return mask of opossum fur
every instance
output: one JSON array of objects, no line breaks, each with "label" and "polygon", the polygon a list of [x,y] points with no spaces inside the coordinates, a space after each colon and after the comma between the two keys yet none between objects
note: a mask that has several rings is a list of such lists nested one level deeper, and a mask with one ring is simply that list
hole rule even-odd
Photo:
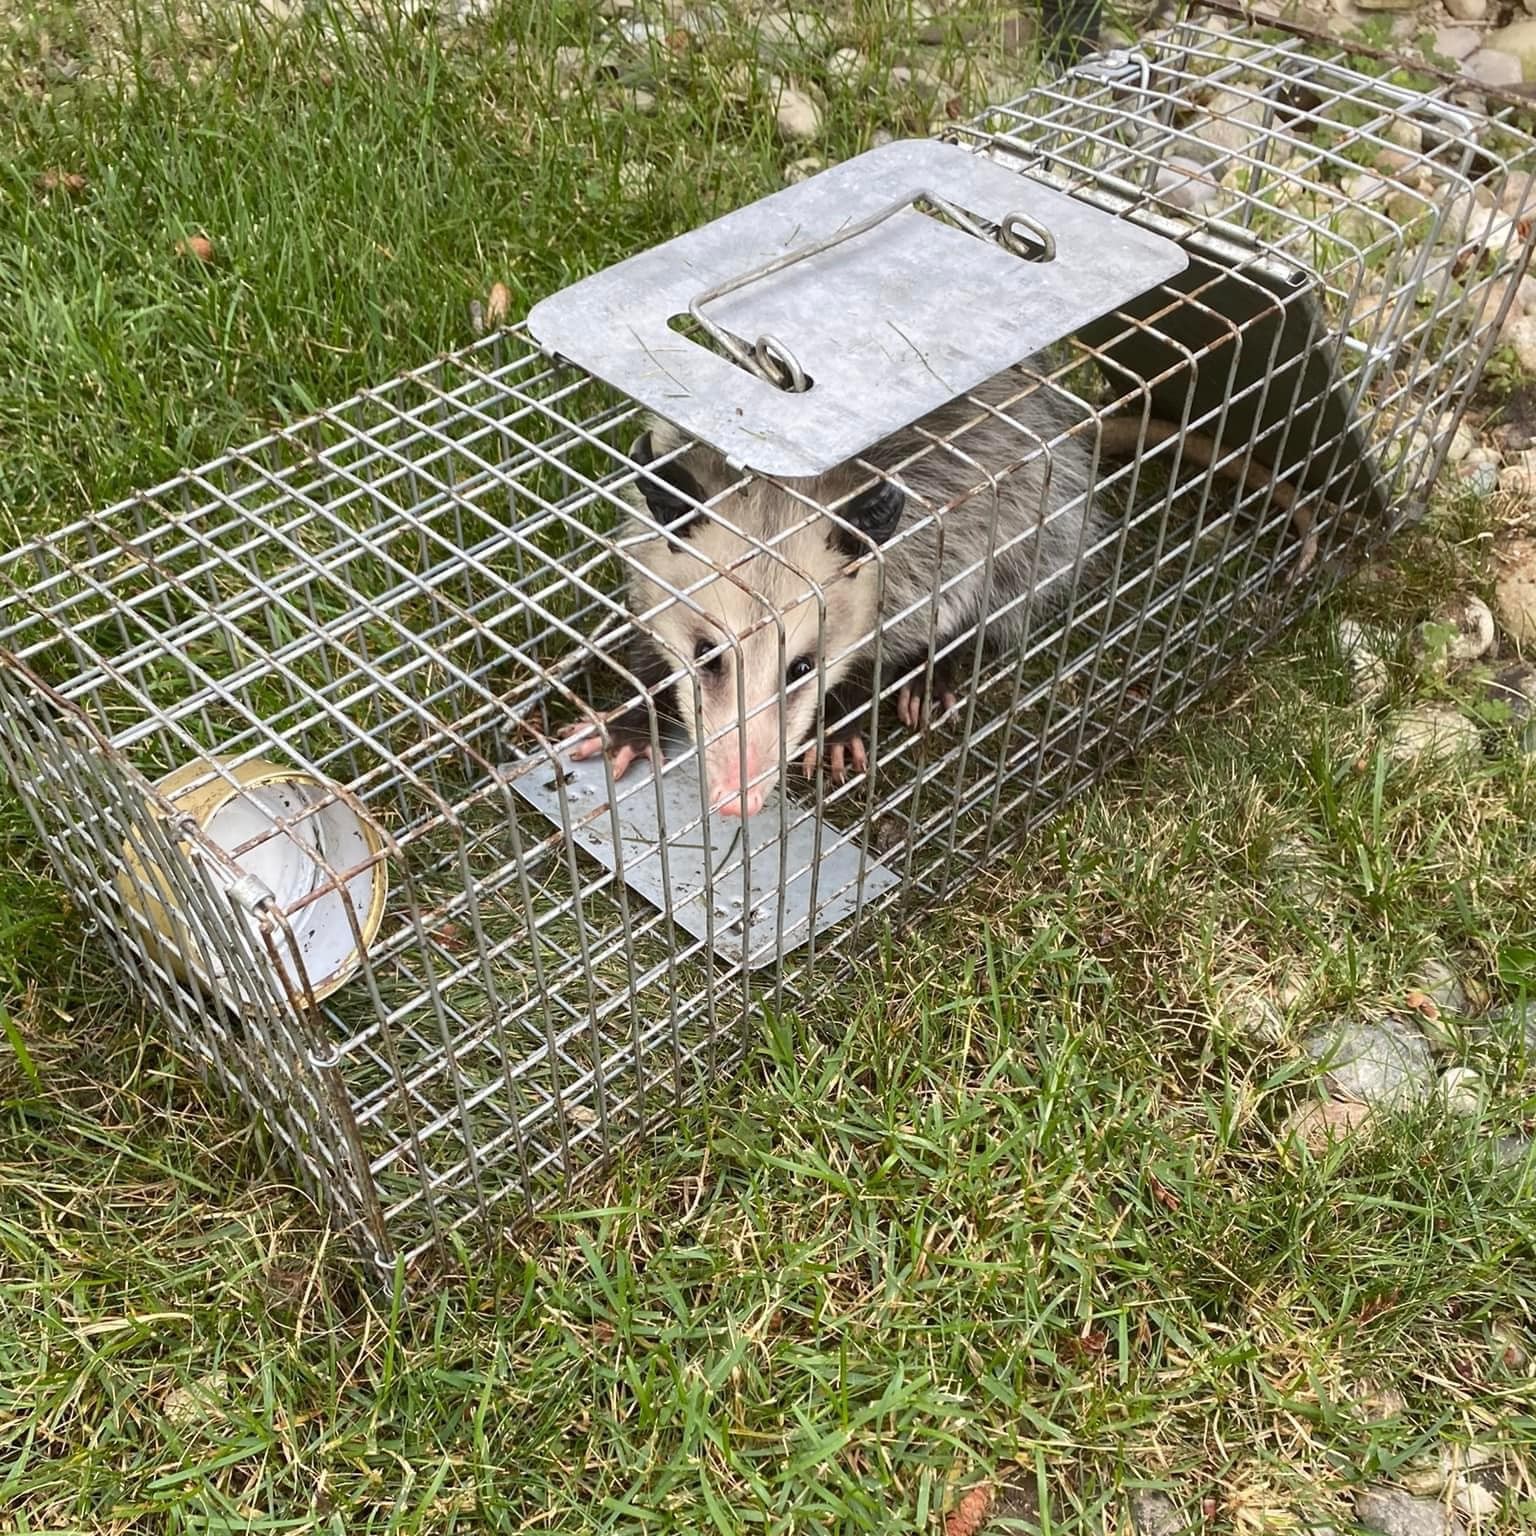
[{"label": "opossum fur", "polygon": [[[648,686],[683,668],[698,679],[698,718],[690,676],[657,696],[662,711],[701,736],[712,797],[724,810],[757,809],[785,754],[797,755],[815,739],[819,673],[832,766],[839,773],[844,746],[863,767],[862,719],[878,638],[881,688],[925,661],[933,638],[936,655],[981,625],[989,642],[1006,643],[1069,598],[1083,563],[1109,535],[1106,520],[1087,497],[1092,431],[1066,435],[1086,417],[1028,375],[1011,370],[882,442],[855,462],[811,480],[746,477],[667,423],[653,419],[633,449],[646,516],[632,517],[620,537],[630,567],[627,606],[642,635],[629,664]],[[620,772],[649,733],[642,714],[609,734],[625,754]],[[935,662],[933,693],[951,700],[952,671]],[[905,720],[914,683],[901,696]]]}]

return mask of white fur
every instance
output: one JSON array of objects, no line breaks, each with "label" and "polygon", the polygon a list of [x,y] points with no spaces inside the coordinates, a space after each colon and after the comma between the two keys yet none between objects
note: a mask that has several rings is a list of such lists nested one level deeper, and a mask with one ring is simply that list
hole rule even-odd
[{"label": "white fur", "polygon": [[[854,463],[814,480],[773,481],[737,475],[712,451],[693,443],[678,459],[711,505],[681,536],[657,537],[649,524],[633,518],[623,534],[631,561],[628,608],[674,665],[692,665],[699,638],[739,643],[742,673],[738,697],[734,649],[726,649],[719,672],[698,668],[700,717],[696,722],[688,678],[680,688],[680,713],[692,740],[704,739],[712,784],[736,781],[743,744],[734,731],[742,718],[764,780],[815,735],[817,674],[791,688],[780,746],[781,668],[807,654],[816,662],[826,693],[852,674],[869,673],[878,642],[883,687],[929,652],[984,625],[990,642],[1006,645],[1070,595],[1082,560],[1105,533],[1101,514],[1087,514],[1088,437],[1063,435],[1084,416],[1021,370],[1007,372],[870,450],[862,462],[888,473],[908,494],[895,535],[877,551],[851,563],[824,508],[871,484],[871,471]],[[651,425],[653,456],[663,456],[686,442],[669,423]]]}]

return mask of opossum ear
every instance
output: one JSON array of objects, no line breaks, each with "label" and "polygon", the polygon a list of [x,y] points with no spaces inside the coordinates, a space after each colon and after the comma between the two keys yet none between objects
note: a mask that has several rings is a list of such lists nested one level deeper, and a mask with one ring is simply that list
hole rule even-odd
[{"label": "opossum ear", "polygon": [[[675,460],[651,472],[642,471],[637,484],[651,514],[658,524],[670,528],[673,533],[685,535],[690,523],[699,516],[698,509],[684,498],[691,497],[696,503],[705,500],[704,493],[692,476]],[[655,456],[651,434],[647,431],[637,439],[629,455],[637,464],[648,465]]]},{"label": "opossum ear", "polygon": [[[893,536],[905,505],[905,494],[900,487],[889,481],[882,481],[851,501],[838,515],[876,544],[882,544]],[[839,528],[836,537],[844,553],[850,560],[867,551],[868,545]]]}]

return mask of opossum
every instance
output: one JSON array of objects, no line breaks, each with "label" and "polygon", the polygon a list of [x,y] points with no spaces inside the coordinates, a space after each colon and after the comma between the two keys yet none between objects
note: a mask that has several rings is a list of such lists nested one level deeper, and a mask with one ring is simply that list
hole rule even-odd
[{"label": "opossum", "polygon": [[[652,417],[631,451],[649,521],[632,517],[619,537],[631,563],[626,606],[644,637],[630,647],[629,670],[653,694],[659,720],[680,721],[692,745],[702,745],[710,803],[724,815],[751,815],[760,810],[787,754],[815,774],[819,674],[827,765],[834,782],[868,767],[864,736],[878,643],[881,686],[921,667],[898,691],[897,717],[914,729],[957,707],[957,678],[975,643],[1006,643],[1066,603],[1088,563],[1112,532],[1108,513],[1087,497],[1094,440],[1110,458],[1154,445],[1178,430],[1161,423],[1112,418],[1097,424],[1018,370],[1008,370],[825,476],[804,480],[747,477],[661,419]],[[649,714],[643,705],[606,724],[615,778],[650,750]],[[1215,445],[1186,436],[1183,456],[1209,464]],[[604,742],[597,737],[576,746],[578,759],[598,755]],[[920,697],[932,639],[931,698]],[[1268,479],[1256,465],[1246,475],[1251,487]],[[1290,505],[1289,487],[1275,485],[1276,501]]]}]

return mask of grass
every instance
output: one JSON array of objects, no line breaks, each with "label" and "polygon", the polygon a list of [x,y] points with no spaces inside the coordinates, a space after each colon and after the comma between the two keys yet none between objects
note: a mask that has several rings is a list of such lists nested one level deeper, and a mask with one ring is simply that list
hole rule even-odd
[{"label": "grass", "polygon": [[[1340,1518],[1352,1488],[1472,1439],[1508,1455],[1510,1490],[1484,1530],[1530,1529],[1536,1408],[1510,1341],[1536,1352],[1536,1166],[1498,1156],[1536,1117],[1536,1080],[1521,1043],[1449,1013],[1442,1061],[1477,1064],[1492,1096],[1476,1124],[1422,1106],[1318,1157],[1287,1147],[1279,1127],[1314,1085],[1296,1041],[1322,1018],[1395,1006],[1432,960],[1498,997],[1531,984],[1533,763],[1510,747],[1456,767],[1393,768],[1328,636],[1344,611],[1399,632],[1454,589],[1487,589],[1489,539],[1528,507],[1456,503],[1394,550],[1385,579],[1356,585],[1304,624],[945,914],[901,936],[887,960],[758,1040],[737,1088],[506,1253],[402,1300],[362,1286],[256,1132],[205,1087],[133,1006],[46,876],[17,805],[6,799],[0,891],[0,1531],[931,1531],[967,1487],[1002,1486],[989,1529],[1019,1528],[1043,1494],[1051,1529],[1127,1529],[1127,1494],[1164,1485],[1212,1530],[1248,1533]],[[52,526],[469,338],[468,303],[507,283],[514,314],[565,280],[777,185],[800,152],[774,140],[749,30],[598,72],[596,9],[560,2],[500,9],[469,28],[270,26],[255,9],[127,17],[77,4],[10,14],[0,179],[0,496],[14,535]],[[913,97],[831,92],[823,156],[852,153],[877,129],[926,126]],[[880,64],[906,54],[921,23],[899,9],[860,4],[836,29]],[[1245,1025],[1244,998],[1281,998],[1285,1023],[1267,1042]],[[1444,690],[1395,657],[1387,705]],[[85,177],[80,191],[37,189],[51,169]],[[176,241],[202,233],[215,258],[177,257]]]}]

